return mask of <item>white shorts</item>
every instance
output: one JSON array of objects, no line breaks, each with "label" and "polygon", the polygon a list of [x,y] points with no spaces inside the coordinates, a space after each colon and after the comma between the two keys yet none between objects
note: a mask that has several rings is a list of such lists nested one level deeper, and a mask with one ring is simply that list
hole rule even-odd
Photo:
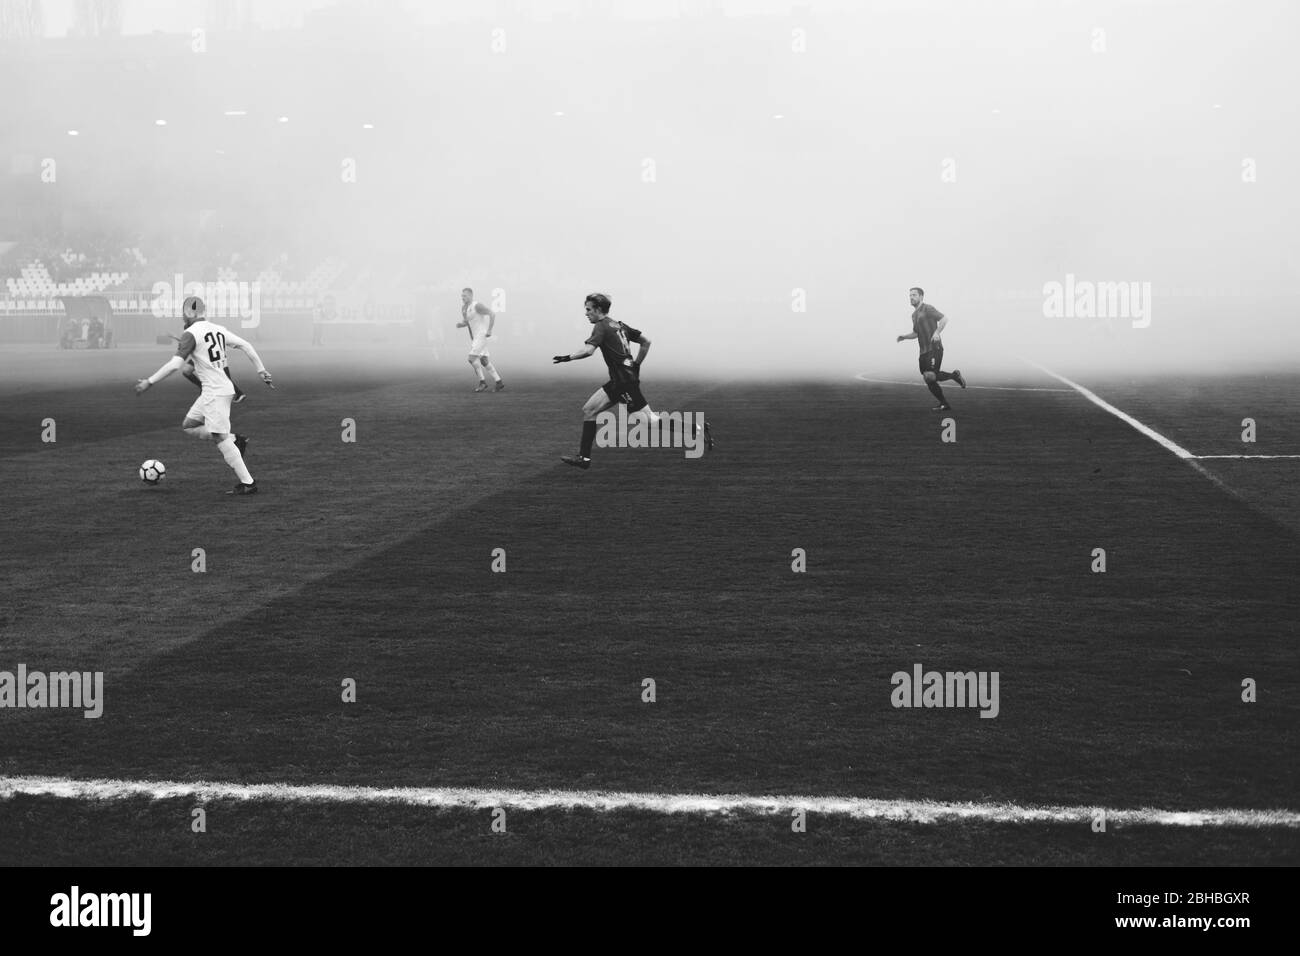
[{"label": "white shorts", "polygon": [[489,357],[489,354],[486,342],[486,336],[473,338],[469,352],[469,356],[474,357]]},{"label": "white shorts", "polygon": [[227,395],[211,394],[204,391],[194,403],[186,414],[186,420],[202,420],[209,431],[218,434],[231,434],[230,413],[233,398],[233,394]]}]

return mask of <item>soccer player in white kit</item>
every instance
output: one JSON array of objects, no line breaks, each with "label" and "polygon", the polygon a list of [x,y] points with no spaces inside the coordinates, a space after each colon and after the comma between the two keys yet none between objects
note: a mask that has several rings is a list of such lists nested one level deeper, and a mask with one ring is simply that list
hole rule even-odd
[{"label": "soccer player in white kit", "polygon": [[154,374],[136,383],[135,390],[139,395],[192,360],[194,371],[201,383],[201,393],[187,413],[181,428],[189,435],[215,441],[224,459],[240,479],[230,494],[258,494],[258,487],[242,459],[247,438],[231,434],[229,416],[235,389],[226,372],[228,347],[240,349],[247,354],[264,382],[273,389],[272,378],[252,345],[226,328],[205,319],[205,306],[201,299],[192,296],[185,299],[182,309],[185,329],[175,354]]},{"label": "soccer player in white kit", "polygon": [[491,336],[495,321],[495,314],[473,298],[473,290],[467,287],[462,290],[462,320],[457,323],[457,327],[468,327],[471,339],[471,346],[468,356],[468,361],[479,380],[474,392],[488,391],[488,387],[484,375],[484,369],[490,374],[495,383],[492,390],[498,392],[504,389],[504,383],[491,361],[485,339]]}]

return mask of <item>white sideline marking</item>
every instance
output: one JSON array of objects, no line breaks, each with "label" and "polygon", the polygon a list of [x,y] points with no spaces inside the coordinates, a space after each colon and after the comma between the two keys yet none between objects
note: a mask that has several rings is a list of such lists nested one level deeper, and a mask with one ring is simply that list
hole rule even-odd
[{"label": "white sideline marking", "polygon": [[1067,385],[1098,406],[1114,415],[1144,435],[1181,458],[1187,460],[1198,458],[1186,449],[1152,429],[1116,407],[1108,403],[1084,387],[1034,362],[1025,360],[1044,373]]},{"label": "white sideline marking", "polygon": [[[1071,389],[1065,388],[1023,387],[1000,386],[970,385],[968,389],[1047,392],[1055,392],[1060,393],[1072,391]],[[861,381],[873,383],[924,387],[925,383],[921,381],[905,381],[880,379],[867,377],[865,373],[860,373],[854,377]]]},{"label": "white sideline marking", "polygon": [[1084,387],[1028,359],[1021,359],[1046,374],[1066,384],[1092,402],[1120,419],[1188,463],[1197,472],[1227,494],[1253,508],[1257,507],[1198,461],[1208,459],[1235,458],[1291,457],[1294,456],[1232,456],[1196,455],[1142,423],[1126,413],[1105,401]]},{"label": "white sideline marking", "polygon": [[585,791],[534,791],[464,788],[379,788],[327,785],[253,784],[112,780],[84,780],[38,777],[0,777],[0,800],[21,794],[69,799],[112,801],[134,798],[335,803],[390,803],[423,807],[484,809],[506,807],[524,810],[585,809],[600,811],[636,810],[670,814],[726,814],[735,812],[787,816],[794,807],[829,815],[923,823],[955,821],[1089,823],[1103,810],[1108,823],[1157,826],[1262,827],[1300,828],[1300,813],[1282,810],[1231,809],[1186,811],[1152,809],[1112,809],[1090,806],[1021,806],[1013,804],[963,803],[842,797],[673,794]]}]

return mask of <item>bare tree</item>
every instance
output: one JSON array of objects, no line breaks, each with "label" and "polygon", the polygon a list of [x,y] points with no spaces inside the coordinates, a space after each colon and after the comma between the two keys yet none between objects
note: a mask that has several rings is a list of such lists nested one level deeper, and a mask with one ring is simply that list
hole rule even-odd
[{"label": "bare tree", "polygon": [[94,37],[120,35],[122,29],[124,12],[122,0],[76,0],[74,8],[74,24],[73,31],[77,36]]},{"label": "bare tree", "polygon": [[250,12],[247,5],[239,0],[206,0],[205,6],[207,27],[215,31],[232,31],[242,29],[246,24],[250,16]]},{"label": "bare tree", "polygon": [[44,14],[41,0],[0,0],[0,40],[28,40],[40,38],[44,33]]}]

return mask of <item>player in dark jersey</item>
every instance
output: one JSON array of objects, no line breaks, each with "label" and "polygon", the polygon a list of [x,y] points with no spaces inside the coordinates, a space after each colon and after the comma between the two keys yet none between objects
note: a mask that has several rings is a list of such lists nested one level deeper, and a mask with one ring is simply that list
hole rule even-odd
[{"label": "player in dark jersey", "polygon": [[[612,304],[609,297],[599,292],[586,297],[584,304],[586,316],[594,328],[583,349],[569,355],[554,355],[553,364],[588,358],[599,348],[609,370],[610,379],[589,398],[583,407],[584,420],[579,455],[563,456],[561,460],[570,465],[584,469],[590,468],[592,448],[597,431],[597,417],[599,413],[617,404],[628,404],[629,418],[638,414],[646,415],[652,424],[657,424],[659,418],[650,407],[641,390],[639,370],[651,345],[651,340],[638,330],[610,318],[608,314]],[[705,423],[705,447],[711,447],[711,425]],[[637,343],[640,349],[634,358],[631,353],[630,343]]]},{"label": "player in dark jersey", "polygon": [[940,335],[947,322],[946,317],[931,305],[924,303],[924,292],[919,286],[909,289],[909,299],[914,309],[912,316],[913,330],[911,334],[897,336],[897,342],[909,339],[918,339],[920,349],[919,368],[928,388],[940,403],[932,410],[951,410],[939,382],[953,380],[964,390],[967,386],[960,369],[950,373],[941,371],[944,350]]}]

